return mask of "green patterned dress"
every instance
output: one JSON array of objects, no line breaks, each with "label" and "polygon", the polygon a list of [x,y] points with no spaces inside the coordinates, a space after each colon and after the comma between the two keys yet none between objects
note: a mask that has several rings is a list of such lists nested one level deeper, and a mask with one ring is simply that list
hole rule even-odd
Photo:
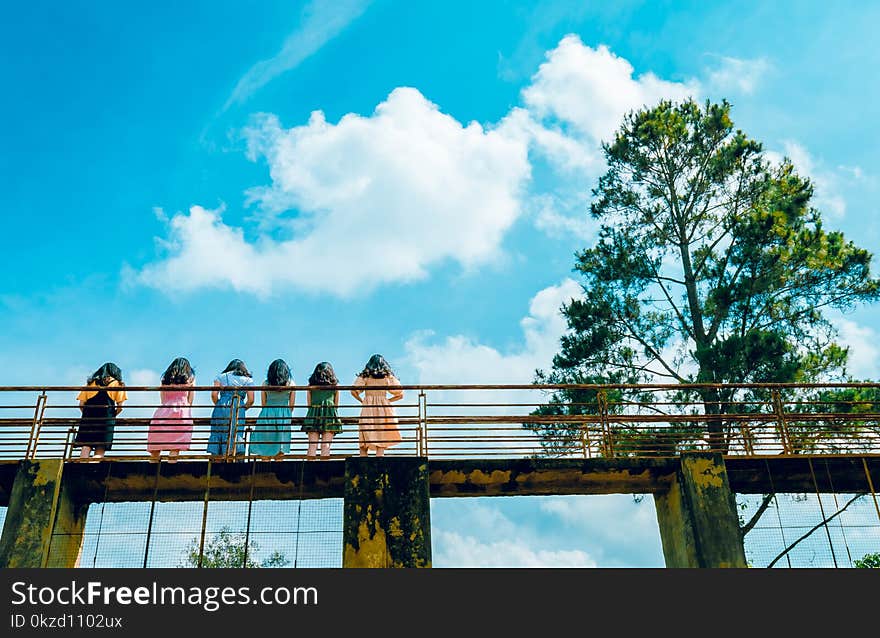
[{"label": "green patterned dress", "polygon": [[335,388],[326,390],[310,390],[310,403],[300,431],[309,432],[340,432],[342,428],[342,423],[338,415],[335,398],[337,390]]}]

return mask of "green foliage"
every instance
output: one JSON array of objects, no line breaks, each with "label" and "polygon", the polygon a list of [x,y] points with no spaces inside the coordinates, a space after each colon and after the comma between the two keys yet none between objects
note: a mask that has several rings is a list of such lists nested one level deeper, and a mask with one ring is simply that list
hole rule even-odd
[{"label": "green foliage", "polygon": [[[245,535],[241,533],[232,533],[229,527],[223,526],[205,545],[201,563],[201,567],[210,568],[258,568],[285,567],[291,562],[281,553],[276,550],[268,557],[258,562],[254,557],[260,548],[256,542],[251,540],[247,546],[247,558],[245,564]],[[199,538],[193,538],[188,547],[184,558],[178,567],[199,567]]]},{"label": "green foliage", "polygon": [[[825,309],[845,310],[878,299],[880,281],[870,276],[871,254],[823,225],[820,212],[810,205],[814,189],[808,179],[799,176],[788,158],[775,165],[767,160],[761,144],[733,127],[728,103],[667,102],[627,115],[614,140],[602,146],[609,167],[594,190],[590,214],[601,223],[596,244],[577,254],[575,268],[582,276],[584,298],[572,300],[562,308],[570,329],[549,373],[538,372],[536,382],[567,384],[596,383],[631,384],[662,381],[669,383],[738,383],[830,381],[846,379],[847,350],[834,341],[838,335],[823,313]],[[738,401],[768,402],[768,392],[754,391],[740,393],[680,390],[677,398],[703,402],[703,413],[719,417],[708,421],[709,432],[726,435],[722,416]],[[597,414],[596,400],[574,407],[583,394],[566,390],[555,393],[535,415]],[[676,446],[687,445],[687,432],[697,429],[685,424]],[[550,438],[554,426],[527,424]],[[751,409],[738,403],[736,411]]]},{"label": "green foliage", "polygon": [[854,567],[859,568],[880,568],[880,552],[874,553],[867,554],[860,559],[854,560]]}]

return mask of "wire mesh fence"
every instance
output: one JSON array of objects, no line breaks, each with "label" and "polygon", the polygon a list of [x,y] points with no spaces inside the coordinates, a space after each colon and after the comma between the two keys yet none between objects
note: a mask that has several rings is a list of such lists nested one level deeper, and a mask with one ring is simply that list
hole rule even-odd
[{"label": "wire mesh fence", "polygon": [[245,500],[217,500],[211,498],[211,477],[207,476],[204,492],[191,492],[183,502],[175,494],[165,492],[161,474],[161,465],[155,465],[156,473],[142,477],[150,483],[151,497],[140,502],[124,501],[125,495],[113,491],[111,478],[115,464],[108,464],[101,501],[89,503],[84,525],[79,528],[54,528],[50,549],[50,564],[74,564],[79,567],[175,567],[198,568],[227,567],[342,567],[342,498],[331,498],[278,500],[259,488],[252,489]]},{"label": "wire mesh fence", "polygon": [[[853,492],[820,491],[819,485],[830,485],[833,489],[834,477],[828,464],[805,459],[802,465],[809,470],[815,490],[803,493],[771,492],[761,495],[737,495],[741,521],[745,528],[744,546],[749,564],[756,567],[857,567],[867,557],[874,555],[880,560],[880,504],[874,481],[866,463],[861,489]],[[770,485],[782,483],[785,477],[773,473],[772,464],[765,464]]]},{"label": "wire mesh fence", "polygon": [[[775,495],[773,502],[763,516],[764,520],[751,529],[745,538],[746,555],[750,565],[758,567],[854,567],[856,562],[872,554],[880,554],[880,524],[869,495],[849,494],[800,494],[786,493]],[[847,505],[847,509],[827,524],[821,523],[827,517]],[[758,499],[752,498],[746,510],[753,513]]]},{"label": "wire mesh fence", "polygon": [[[173,567],[190,568],[237,567],[260,568],[287,567],[297,568],[342,567],[342,499],[320,499],[307,501],[211,502],[208,507],[208,516],[204,518],[204,504],[195,502],[173,503],[95,503],[90,506],[77,557],[53,556],[54,561],[68,563],[74,557],[76,567]],[[77,543],[57,543],[60,532],[53,535],[53,547],[76,547]],[[248,528],[248,506],[253,505],[252,517]]]}]

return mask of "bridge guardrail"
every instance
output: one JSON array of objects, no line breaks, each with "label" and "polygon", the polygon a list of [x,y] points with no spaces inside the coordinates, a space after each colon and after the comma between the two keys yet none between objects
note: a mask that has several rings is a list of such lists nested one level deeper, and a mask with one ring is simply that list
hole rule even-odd
[{"label": "bridge guardrail", "polygon": [[[712,450],[733,456],[820,454],[880,454],[880,383],[827,384],[559,385],[404,385],[404,399],[394,404],[401,442],[387,449],[388,456],[415,455],[433,458],[536,457],[613,458],[671,457],[688,450]],[[76,396],[83,386],[12,386],[0,388],[0,461],[59,457],[80,462],[73,438],[82,424]],[[126,386],[128,397],[117,420],[111,449],[106,453],[105,460],[150,459],[147,442],[154,410],[161,406],[158,386]],[[359,432],[375,429],[383,442],[385,417],[361,417],[359,405],[348,392],[356,386],[339,386],[342,430],[333,440],[331,458],[359,454]],[[254,385],[256,400],[241,421],[231,409],[223,461],[268,458],[251,452],[253,434],[267,425],[260,415],[259,391],[282,389]],[[193,386],[192,424],[181,423],[180,431],[190,434],[190,443],[177,458],[188,459],[218,458],[207,453],[213,406],[207,398],[215,386]],[[270,458],[306,458],[307,434],[300,431],[305,413],[305,386],[289,386],[296,394],[289,439],[290,451]],[[244,453],[231,443],[243,438]]]}]

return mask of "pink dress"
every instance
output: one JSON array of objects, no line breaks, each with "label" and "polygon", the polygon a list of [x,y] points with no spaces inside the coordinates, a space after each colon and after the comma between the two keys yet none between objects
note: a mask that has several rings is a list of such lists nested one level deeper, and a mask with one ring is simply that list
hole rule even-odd
[{"label": "pink dress", "polygon": [[161,391],[162,406],[155,411],[149,427],[147,443],[147,448],[149,452],[168,450],[188,450],[191,442],[193,426],[193,422],[188,397],[189,390]]},{"label": "pink dress", "polygon": [[388,448],[401,442],[401,435],[398,428],[398,421],[394,409],[388,399],[388,393],[393,397],[403,397],[403,391],[395,388],[401,384],[394,375],[379,379],[358,376],[354,384],[365,389],[359,421],[359,445],[363,448]]}]

